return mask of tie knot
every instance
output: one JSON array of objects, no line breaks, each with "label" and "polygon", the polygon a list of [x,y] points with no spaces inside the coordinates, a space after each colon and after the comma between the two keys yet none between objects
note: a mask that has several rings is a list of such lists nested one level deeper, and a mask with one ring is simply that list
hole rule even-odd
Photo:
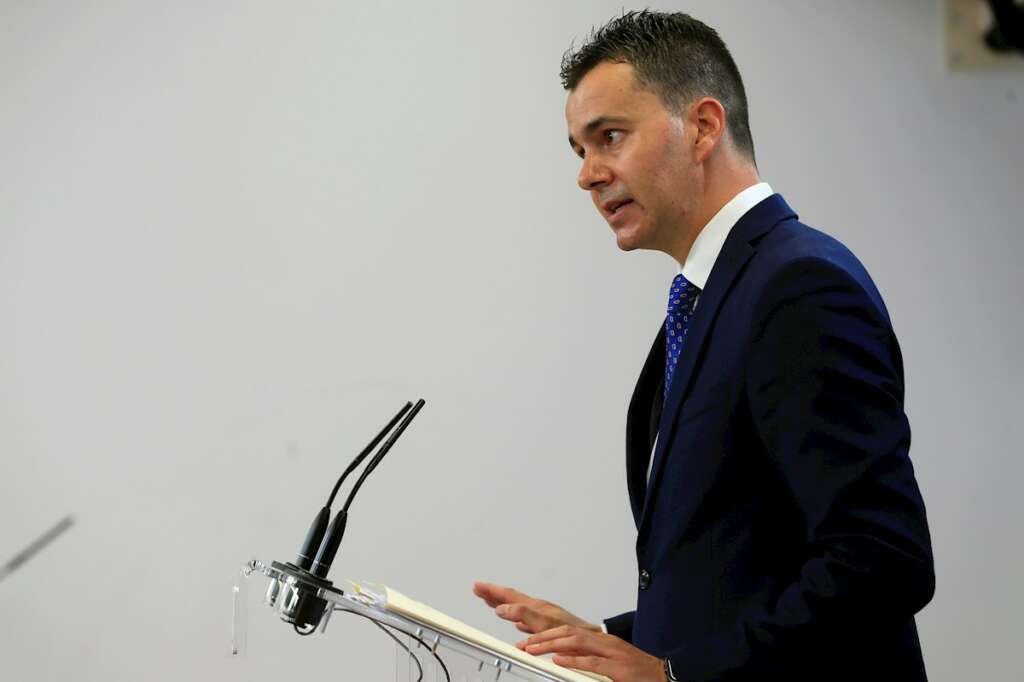
[{"label": "tie knot", "polygon": [[693,310],[693,306],[700,289],[691,283],[680,273],[673,280],[669,296],[667,311],[669,315],[680,314],[688,314]]}]

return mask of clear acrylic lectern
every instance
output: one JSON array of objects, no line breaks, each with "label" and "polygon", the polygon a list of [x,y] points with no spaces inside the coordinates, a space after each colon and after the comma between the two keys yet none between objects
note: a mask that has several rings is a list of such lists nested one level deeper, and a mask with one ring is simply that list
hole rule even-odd
[{"label": "clear acrylic lectern", "polygon": [[340,610],[372,620],[395,640],[398,651],[396,661],[396,681],[401,682],[492,682],[517,680],[557,682],[591,682],[607,678],[559,667],[547,659],[532,656],[384,586],[351,583],[344,591],[326,580],[319,580],[291,564],[253,560],[243,566],[242,575],[235,588],[232,653],[244,652],[247,626],[247,585],[251,575],[260,574],[270,579],[264,601],[302,636],[326,631],[333,614]]}]

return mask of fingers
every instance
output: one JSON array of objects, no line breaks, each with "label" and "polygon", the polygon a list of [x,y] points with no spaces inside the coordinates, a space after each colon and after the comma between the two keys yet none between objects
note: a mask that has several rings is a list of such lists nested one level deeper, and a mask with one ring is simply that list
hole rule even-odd
[{"label": "fingers", "polygon": [[553,662],[561,666],[601,674],[615,681],[629,680],[633,682],[663,682],[665,678],[661,659],[650,655],[614,636],[585,628],[565,625],[532,635],[523,642],[525,651],[533,655],[554,654]]},{"label": "fingers", "polygon": [[515,622],[522,622],[527,623],[532,619],[534,612],[532,608],[522,603],[504,604],[499,604],[495,609],[495,613],[503,619]]},{"label": "fingers", "polygon": [[579,628],[567,625],[561,625],[537,633],[525,640],[529,645],[537,644],[564,637],[572,633]]},{"label": "fingers", "polygon": [[552,625],[549,619],[545,618],[526,605],[520,604],[502,604],[495,608],[495,612],[499,617],[512,622],[518,630],[531,634],[545,630]]},{"label": "fingers", "polygon": [[483,582],[475,582],[473,588],[474,594],[482,599],[492,608],[503,602],[499,599],[497,597],[495,593],[497,586]]},{"label": "fingers", "polygon": [[535,655],[541,655],[551,653],[569,656],[591,655],[606,658],[614,657],[618,650],[616,639],[610,635],[570,626],[563,626],[533,635],[526,640],[526,652]]},{"label": "fingers", "polygon": [[601,631],[600,627],[586,622],[566,611],[559,606],[546,601],[537,599],[511,588],[484,582],[475,582],[473,592],[494,609],[497,616],[511,622],[522,632],[537,633],[565,624],[570,624],[594,631]]},{"label": "fingers", "polygon": [[576,655],[578,656],[562,655],[555,655],[551,660],[556,664],[568,668],[600,674],[613,679],[619,679],[613,673],[614,663],[605,658],[594,656]]},{"label": "fingers", "polygon": [[475,582],[473,590],[475,595],[483,599],[489,606],[493,608],[502,604],[520,602],[531,600],[529,596],[519,592],[511,588],[484,582]]},{"label": "fingers", "polygon": [[495,609],[495,614],[501,618],[513,622],[520,631],[530,633],[539,632],[553,626],[558,621],[540,611],[546,604],[512,588],[478,581],[474,586],[474,593]]}]

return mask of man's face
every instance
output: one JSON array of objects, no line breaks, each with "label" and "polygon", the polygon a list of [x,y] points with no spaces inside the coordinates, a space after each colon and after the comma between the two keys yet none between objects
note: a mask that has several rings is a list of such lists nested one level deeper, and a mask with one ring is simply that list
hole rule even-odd
[{"label": "man's face", "polygon": [[587,73],[567,98],[566,113],[570,143],[583,162],[578,179],[579,186],[590,193],[595,206],[613,229],[619,247],[627,251],[639,248],[669,251],[689,233],[688,220],[699,200],[701,178],[681,115],[670,113],[657,95],[636,85],[633,66],[623,63],[602,62]]}]

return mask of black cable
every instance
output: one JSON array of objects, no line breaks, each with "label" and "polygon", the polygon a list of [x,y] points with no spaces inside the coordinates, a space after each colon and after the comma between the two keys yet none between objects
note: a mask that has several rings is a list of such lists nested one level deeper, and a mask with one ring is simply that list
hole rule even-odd
[{"label": "black cable", "polygon": [[[423,668],[418,658],[411,649],[386,627],[380,623],[367,616],[362,616],[369,620],[398,644],[401,648],[405,650],[416,664],[418,671],[418,676],[416,682],[422,682],[423,678]],[[356,615],[364,615],[354,612],[347,611]],[[345,609],[336,609],[343,611]]]},{"label": "black cable", "polygon": [[[351,611],[343,608],[335,607],[335,610],[353,614],[368,619],[383,630],[403,647],[417,663],[420,671],[420,678],[415,682],[419,682],[422,678],[422,668],[417,657],[413,653],[410,649],[406,646],[391,632],[385,626],[369,616],[355,611]],[[447,667],[439,655],[421,638],[415,635],[402,632],[409,637],[417,641],[427,649],[440,665],[444,673],[447,682],[451,682],[451,677]]]},{"label": "black cable", "polygon": [[387,628],[378,622],[374,621],[371,621],[381,630],[390,637],[401,647],[407,652],[415,663],[418,669],[418,676],[416,682],[422,682],[423,678],[423,671],[422,664],[409,647]]},{"label": "black cable", "polygon": [[410,648],[386,627],[372,618],[363,614],[337,607],[335,607],[335,611],[341,611],[363,617],[370,621],[384,632],[390,637],[401,647],[407,652],[416,664],[418,671],[418,677],[416,682],[421,682],[423,678],[423,670],[422,665],[417,657]]}]

